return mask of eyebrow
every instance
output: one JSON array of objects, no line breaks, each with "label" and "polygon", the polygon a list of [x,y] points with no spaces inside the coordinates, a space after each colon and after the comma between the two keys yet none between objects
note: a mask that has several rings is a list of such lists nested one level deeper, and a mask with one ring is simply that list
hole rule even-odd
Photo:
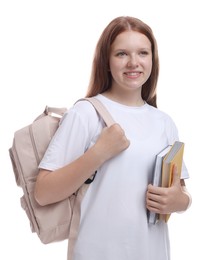
[{"label": "eyebrow", "polygon": [[[120,48],[116,49],[112,49],[112,51],[116,52],[125,51],[129,51],[129,49],[123,48]],[[151,48],[146,47],[142,47],[137,49],[139,51],[144,51],[142,50],[148,51],[152,51]]]}]

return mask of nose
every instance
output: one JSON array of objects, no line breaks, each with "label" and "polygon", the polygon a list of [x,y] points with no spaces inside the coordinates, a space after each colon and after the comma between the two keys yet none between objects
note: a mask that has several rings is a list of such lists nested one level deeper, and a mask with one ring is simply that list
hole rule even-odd
[{"label": "nose", "polygon": [[138,60],[135,54],[132,54],[131,57],[130,55],[127,63],[127,66],[130,67],[134,68],[138,67]]}]

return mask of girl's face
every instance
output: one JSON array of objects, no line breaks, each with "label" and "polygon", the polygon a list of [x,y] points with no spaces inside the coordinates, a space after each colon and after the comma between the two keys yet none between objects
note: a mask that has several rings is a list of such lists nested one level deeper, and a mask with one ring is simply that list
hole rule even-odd
[{"label": "girl's face", "polygon": [[151,73],[152,67],[152,55],[151,44],[149,40],[145,35],[135,31],[125,31],[117,36],[111,47],[111,50],[109,60],[110,71],[112,75],[112,85],[111,87],[112,91],[117,91],[124,93],[125,89],[129,94],[129,91],[137,92],[141,96],[141,89],[142,85],[146,82],[149,77]]}]

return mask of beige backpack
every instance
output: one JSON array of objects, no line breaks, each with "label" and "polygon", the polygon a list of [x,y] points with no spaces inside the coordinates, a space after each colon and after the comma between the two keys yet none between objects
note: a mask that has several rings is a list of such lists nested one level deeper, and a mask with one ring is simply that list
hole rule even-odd
[{"label": "beige backpack", "polygon": [[[15,132],[12,146],[9,150],[10,156],[17,185],[21,187],[24,195],[21,198],[21,206],[26,212],[30,222],[32,232],[36,232],[42,243],[46,244],[52,242],[64,240],[69,238],[71,244],[76,238],[80,216],[80,207],[81,201],[89,185],[92,180],[88,180],[77,192],[65,200],[45,206],[40,206],[36,201],[34,197],[34,189],[35,183],[38,173],[38,166],[46,150],[51,139],[58,127],[60,119],[64,113],[68,113],[66,108],[56,108],[46,107],[44,112],[33,121],[33,123]],[[106,125],[109,126],[114,123],[114,121],[106,109],[97,98],[86,98],[85,100],[89,101],[95,108],[98,113],[103,119]]]}]

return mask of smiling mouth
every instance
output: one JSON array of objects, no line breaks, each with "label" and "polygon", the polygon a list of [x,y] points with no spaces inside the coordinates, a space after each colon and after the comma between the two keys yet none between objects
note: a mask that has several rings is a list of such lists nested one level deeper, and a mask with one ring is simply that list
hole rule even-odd
[{"label": "smiling mouth", "polygon": [[125,73],[124,74],[131,77],[136,77],[140,75],[142,73],[140,72],[127,72]]}]

